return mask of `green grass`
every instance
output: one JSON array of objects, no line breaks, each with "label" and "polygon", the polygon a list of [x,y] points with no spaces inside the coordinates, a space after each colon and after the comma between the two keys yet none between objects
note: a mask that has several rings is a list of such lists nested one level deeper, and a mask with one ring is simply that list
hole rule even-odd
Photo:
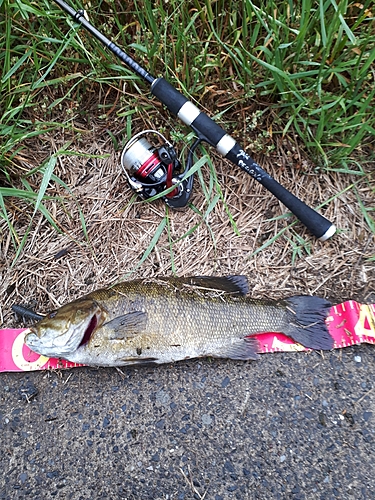
[{"label": "green grass", "polygon": [[[137,2],[139,19],[143,39],[132,45],[145,53],[153,71],[161,71],[193,97],[199,98],[208,88],[233,90],[233,82],[240,90],[235,99],[240,104],[253,96],[275,110],[280,120],[280,133],[286,134],[291,128],[298,134],[309,152],[322,167],[330,167],[350,158],[353,153],[373,142],[375,133],[375,118],[372,108],[375,101],[375,85],[372,70],[375,59],[375,42],[374,7],[371,1],[364,2],[362,10],[345,0],[336,4],[335,0],[321,1],[279,2],[271,1],[263,2],[219,0],[215,2],[196,0],[183,10],[179,1],[169,1],[167,12],[162,2],[156,2],[154,10],[140,8],[141,2]],[[147,39],[153,40],[153,44],[145,45]]]},{"label": "green grass", "polygon": [[[258,110],[248,117],[248,132],[255,146],[267,152],[267,141],[262,125],[272,118],[273,134],[298,136],[302,147],[320,170],[354,174],[364,178],[368,176],[367,164],[374,149],[375,127],[375,75],[375,8],[371,0],[353,4],[345,0],[307,0],[278,2],[273,0],[192,0],[188,2],[177,0],[136,0],[129,2],[102,0],[89,11],[90,21],[156,76],[163,75],[187,95],[196,100],[242,141],[250,142],[235,121],[236,111],[253,103]],[[56,110],[65,105],[79,106],[89,86],[109,84],[121,88],[124,80],[132,82],[135,97],[150,90],[132,72],[123,66],[95,40],[68,18],[52,1],[0,0],[0,175],[3,181],[0,190],[0,213],[10,230],[19,254],[26,236],[18,237],[6,208],[5,197],[12,196],[33,205],[33,215],[39,211],[58,229],[43,203],[47,185],[54,176],[55,155],[43,161],[33,174],[39,176],[40,192],[34,192],[27,179],[31,173],[20,169],[17,158],[32,137],[63,128],[72,130],[74,126],[67,117],[65,123],[57,123],[53,118]],[[198,176],[207,199],[207,214],[223,199],[214,168],[208,162],[211,176],[210,185],[204,186],[202,175]],[[129,136],[137,109],[119,105],[117,114],[127,118],[126,130]],[[358,203],[370,230],[374,231],[373,211]],[[172,119],[176,135],[187,137],[186,130]],[[295,256],[306,244],[294,238]],[[69,154],[69,146],[57,154]],[[74,8],[82,6],[74,1]]]}]

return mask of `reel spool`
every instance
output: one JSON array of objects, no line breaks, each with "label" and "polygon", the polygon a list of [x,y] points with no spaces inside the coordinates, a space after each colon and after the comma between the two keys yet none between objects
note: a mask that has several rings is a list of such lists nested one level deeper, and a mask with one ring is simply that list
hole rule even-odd
[{"label": "reel spool", "polygon": [[[176,187],[163,197],[166,204],[172,208],[182,208],[186,206],[191,195],[193,183],[193,174],[184,180],[183,178],[190,167],[192,156],[192,151],[189,152],[188,161],[185,169],[181,174],[181,164],[177,157],[176,151],[171,143],[159,132],[155,130],[146,130],[136,134],[128,141],[123,150],[121,156],[121,165],[130,187],[144,199],[148,199],[153,197],[174,186]],[[144,136],[152,134],[156,135],[164,142],[161,146],[155,147]]]}]

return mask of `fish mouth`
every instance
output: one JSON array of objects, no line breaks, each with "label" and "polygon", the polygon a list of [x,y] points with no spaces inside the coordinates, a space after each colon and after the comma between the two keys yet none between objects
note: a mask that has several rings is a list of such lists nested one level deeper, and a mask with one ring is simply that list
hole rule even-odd
[{"label": "fish mouth", "polygon": [[39,336],[37,326],[30,327],[29,332],[25,336],[24,342],[30,349],[39,354],[51,357],[63,357],[74,352],[78,349],[85,346],[90,340],[92,335],[95,331],[102,321],[101,315],[101,311],[96,311],[84,321],[77,325],[72,325],[62,334],[58,334],[50,335],[46,334]]},{"label": "fish mouth", "polygon": [[39,341],[39,337],[37,335],[33,330],[32,332],[32,327],[30,327],[28,332],[25,336],[24,341],[25,344],[32,349],[33,347],[38,345]]}]

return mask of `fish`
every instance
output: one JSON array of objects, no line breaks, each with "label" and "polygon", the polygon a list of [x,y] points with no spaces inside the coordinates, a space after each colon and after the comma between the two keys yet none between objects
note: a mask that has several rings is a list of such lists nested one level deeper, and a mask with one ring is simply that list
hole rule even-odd
[{"label": "fish", "polygon": [[31,350],[44,356],[62,358],[72,362],[93,366],[123,366],[167,363],[201,357],[226,358],[238,360],[252,360],[258,358],[258,344],[254,336],[266,332],[281,332],[309,349],[332,350],[334,341],[324,323],[332,303],[320,297],[299,295],[280,300],[253,299],[249,295],[249,284],[245,275],[224,276],[226,277],[203,276],[179,278],[173,277],[150,279],[137,279],[94,291],[53,311],[31,327],[25,337],[25,343]]}]

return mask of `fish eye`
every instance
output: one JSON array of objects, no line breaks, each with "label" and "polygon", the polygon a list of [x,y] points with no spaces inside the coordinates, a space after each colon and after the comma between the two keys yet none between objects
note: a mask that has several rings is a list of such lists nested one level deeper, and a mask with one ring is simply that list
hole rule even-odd
[{"label": "fish eye", "polygon": [[58,311],[55,311],[51,312],[48,316],[49,319],[52,319],[56,316],[57,312]]}]

